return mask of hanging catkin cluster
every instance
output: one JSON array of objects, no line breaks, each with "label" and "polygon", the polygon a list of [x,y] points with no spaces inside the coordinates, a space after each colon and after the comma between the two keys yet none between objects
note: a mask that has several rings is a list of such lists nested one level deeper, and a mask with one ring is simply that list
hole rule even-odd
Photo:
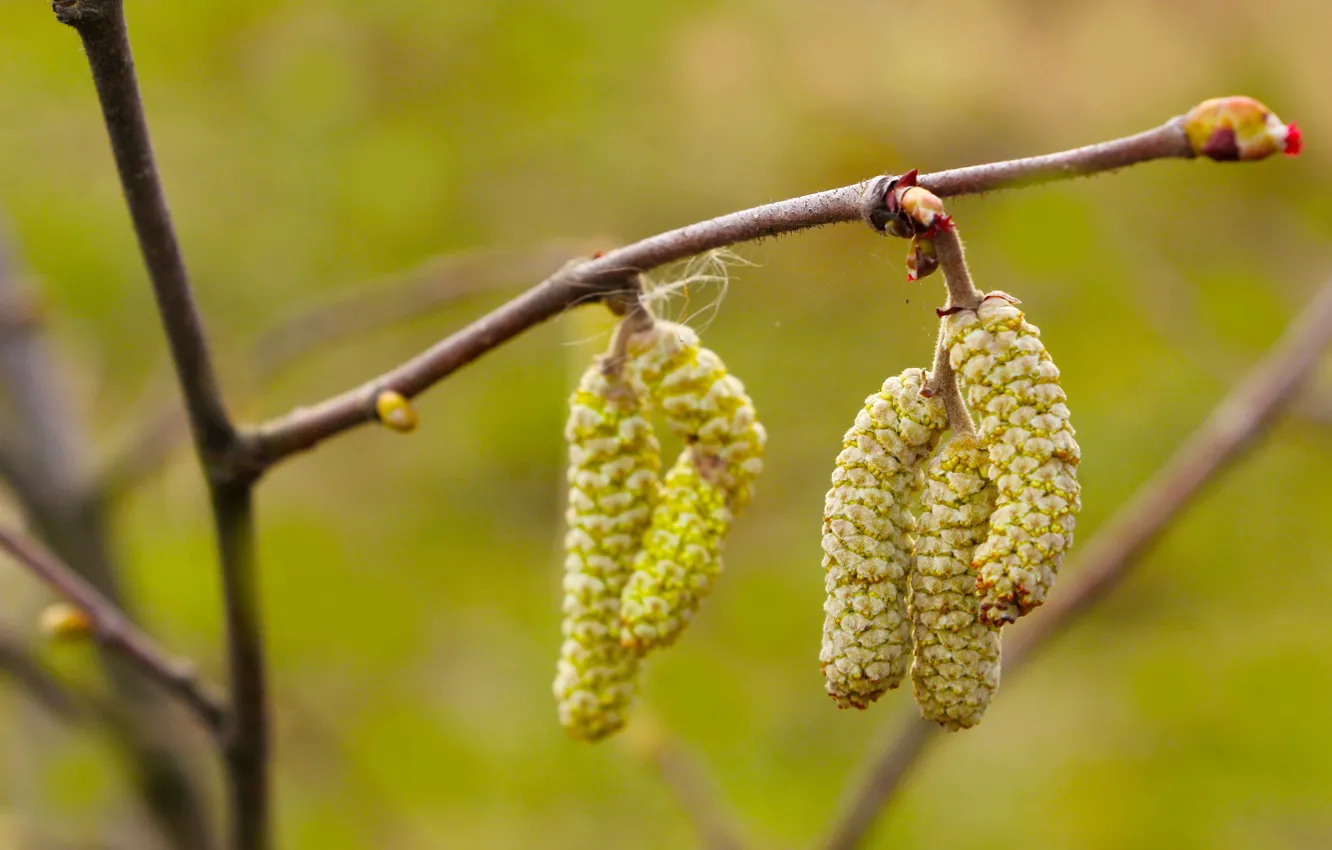
[{"label": "hanging catkin cluster", "polygon": [[568,496],[563,612],[564,638],[554,686],[561,723],[578,739],[596,740],[621,728],[634,692],[639,657],[621,645],[619,632],[620,598],[658,499],[659,448],[648,419],[646,388],[624,375],[623,364],[610,355],[598,358],[584,374],[571,400],[565,435],[569,445]]},{"label": "hanging catkin cluster", "polygon": [[[909,369],[869,399],[844,439],[825,504],[822,542],[828,595],[820,658],[828,692],[840,707],[863,708],[900,682],[910,656],[914,693],[923,716],[953,731],[978,724],[1000,682],[1000,628],[1043,602],[1071,539],[1080,496],[1075,471],[1079,455],[1058,373],[1036,330],[1003,292],[985,296],[972,285],[955,224],[937,196],[917,184],[915,171],[870,183],[861,215],[875,228],[913,241],[907,267],[911,280],[942,269],[949,294],[931,372]],[[953,435],[931,459],[945,430]]]},{"label": "hanging catkin cluster", "polygon": [[988,476],[997,486],[997,501],[987,537],[976,551],[974,561],[982,594],[982,614],[993,624],[1009,623],[1043,603],[1072,539],[1076,515],[1081,505],[1075,469],[1080,457],[1057,368],[1039,338],[1039,332],[1014,305],[1014,299],[1002,293],[990,293],[975,310],[962,310],[945,318],[945,333],[951,364],[961,380],[970,405],[980,417],[979,435],[989,454]]},{"label": "hanging catkin cluster", "polygon": [[[647,321],[636,328],[623,325],[610,352],[588,368],[572,398],[566,437],[569,443],[569,502],[567,518],[563,643],[554,686],[561,722],[576,738],[595,741],[623,727],[633,695],[642,654],[675,641],[720,572],[722,543],[734,514],[749,501],[754,480],[761,470],[766,434],[742,385],[688,327],[672,323]],[[659,449],[649,417],[654,403],[662,409],[671,429],[683,437],[687,444],[663,482],[659,479]]]},{"label": "hanging catkin cluster", "polygon": [[986,538],[996,490],[986,477],[987,454],[974,437],[955,435],[927,465],[911,585],[911,618],[914,625],[914,651],[911,671],[915,695],[924,717],[952,729],[968,728],[978,723],[999,683],[1000,640],[998,628],[982,619],[976,577],[971,562],[975,547]]},{"label": "hanging catkin cluster", "polygon": [[623,599],[621,636],[624,643],[646,650],[672,643],[693,615],[721,569],[721,543],[734,514],[747,504],[755,477],[761,470],[766,436],[742,383],[728,372],[717,354],[702,346],[696,333],[684,325],[657,321],[650,331],[631,337],[628,350],[633,370],[665,413],[669,427],[686,441],[686,447],[667,476],[664,495],[656,510]]},{"label": "hanging catkin cluster", "polygon": [[887,380],[880,392],[869,397],[843,441],[825,503],[823,526],[824,569],[827,594],[820,659],[827,691],[841,707],[864,708],[888,690],[898,686],[906,670],[910,641],[906,597],[915,522],[908,503],[921,482],[921,467],[948,426],[943,404],[921,395],[925,375],[922,369],[909,369],[900,376]]}]

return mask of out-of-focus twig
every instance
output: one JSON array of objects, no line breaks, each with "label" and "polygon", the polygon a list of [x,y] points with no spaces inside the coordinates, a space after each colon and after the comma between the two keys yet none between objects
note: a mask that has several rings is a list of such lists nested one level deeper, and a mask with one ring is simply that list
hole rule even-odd
[{"label": "out-of-focus twig", "polygon": [[44,667],[14,635],[0,635],[0,672],[17,686],[22,693],[38,702],[53,716],[66,721],[82,720],[91,701],[76,694]]},{"label": "out-of-focus twig", "polygon": [[[427,314],[469,297],[519,286],[522,282],[548,273],[573,258],[599,250],[606,240],[553,240],[529,250],[481,250],[435,257],[409,270],[379,278],[301,307],[257,337],[247,348],[240,366],[242,389],[256,392],[296,361],[349,337],[369,333]],[[178,400],[171,400],[155,405],[156,412],[135,423],[98,476],[102,490],[111,497],[131,490],[137,483],[158,472],[189,435],[188,421]]]},{"label": "out-of-focus twig", "polygon": [[[1069,571],[1077,576],[1019,628],[1004,652],[1005,679],[1045,647],[1085,611],[1107,596],[1125,577],[1147,549],[1210,482],[1243,454],[1292,400],[1332,339],[1332,282],[1327,283],[1269,353],[1215,409],[1172,459],[1129,500],[1078,556]],[[884,750],[871,756],[866,768],[849,789],[846,804],[823,846],[831,850],[849,850],[859,846],[886,804],[890,801],[940,728],[913,716]]]},{"label": "out-of-focus twig", "polygon": [[700,755],[683,742],[669,734],[653,716],[644,712],[627,731],[624,742],[634,755],[653,767],[676,799],[698,834],[698,846],[707,850],[741,850],[746,844],[737,818],[727,805],[721,792]]},{"label": "out-of-focus twig", "polygon": [[[1115,216],[1105,215],[1101,224],[1113,237],[1125,259],[1139,273],[1133,276],[1141,296],[1131,300],[1144,320],[1161,339],[1172,346],[1179,356],[1205,373],[1221,381],[1228,381],[1246,366],[1245,355],[1206,329],[1201,319],[1201,296],[1188,279],[1168,258],[1155,252]],[[1332,425],[1332,388],[1313,381],[1305,384],[1289,406],[1289,411],[1312,424],[1322,426]]]},{"label": "out-of-focus twig", "polygon": [[[121,611],[128,609],[118,581],[119,571],[109,545],[104,504],[96,497],[79,449],[84,442],[76,421],[64,403],[61,377],[35,319],[41,314],[34,295],[17,281],[17,266],[0,243],[0,381],[9,422],[0,445],[0,474],[14,491],[32,525],[53,550]],[[145,808],[174,847],[204,849],[214,846],[202,796],[181,741],[174,735],[162,702],[138,669],[114,652],[101,655],[118,698],[108,704],[108,724],[116,735]]]},{"label": "out-of-focus twig", "polygon": [[125,657],[147,676],[178,697],[199,719],[212,735],[221,735],[226,714],[225,705],[210,693],[210,688],[199,681],[191,665],[171,657],[157,647],[154,641],[130,622],[118,608],[90,584],[35,540],[4,526],[0,526],[0,548],[21,565],[71,602],[90,619],[94,636],[103,645]]}]

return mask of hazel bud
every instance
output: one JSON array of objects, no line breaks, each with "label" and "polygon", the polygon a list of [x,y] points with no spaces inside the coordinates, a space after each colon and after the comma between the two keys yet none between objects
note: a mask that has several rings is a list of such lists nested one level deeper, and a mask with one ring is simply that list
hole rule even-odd
[{"label": "hazel bud", "polygon": [[418,423],[418,416],[413,406],[404,396],[393,390],[384,390],[377,395],[375,401],[375,411],[379,421],[391,430],[401,433],[409,433],[415,430]]},{"label": "hazel bud", "polygon": [[1185,128],[1194,154],[1220,161],[1245,161],[1265,158],[1279,152],[1294,156],[1302,150],[1302,135],[1295,123],[1285,124],[1261,102],[1245,96],[1232,96],[1207,100],[1192,109],[1185,117]]},{"label": "hazel bud", "polygon": [[93,633],[93,624],[91,618],[84,610],[66,603],[53,603],[42,611],[39,623],[40,631],[49,639],[60,641],[76,641],[88,638]]}]

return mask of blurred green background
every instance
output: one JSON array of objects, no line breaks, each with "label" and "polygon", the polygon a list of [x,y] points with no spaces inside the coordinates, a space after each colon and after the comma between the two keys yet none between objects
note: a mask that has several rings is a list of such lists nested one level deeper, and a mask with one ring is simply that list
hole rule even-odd
[{"label": "blurred green background", "polygon": [[[1055,150],[1145,129],[1213,95],[1251,93],[1306,130],[1305,155],[1243,167],[1174,161],[1052,187],[953,201],[979,285],[1018,293],[1063,371],[1084,456],[1082,542],[1166,459],[1332,270],[1332,112],[1327,108],[1332,10],[1324,0],[920,3],[818,0],[699,2],[128,1],[131,31],[163,176],[224,378],[239,386],[249,341],[308,301],[447,252],[490,246],[520,251],[558,236],[631,240],[720,213],[915,166],[924,171]],[[278,469],[260,492],[262,587],[275,690],[279,847],[310,848],[692,846],[695,832],[660,779],[624,742],[577,745],[558,727],[549,690],[558,644],[564,402],[575,375],[607,341],[600,316],[571,315],[537,329],[459,373],[418,401],[423,424],[411,439],[366,427]],[[1332,427],[1291,416],[1196,505],[1111,598],[1002,689],[981,727],[943,740],[885,815],[869,843],[881,847],[1318,848],[1332,846],[1332,545]],[[822,691],[817,659],[823,594],[818,525],[832,460],[861,400],[890,375],[929,359],[940,285],[904,282],[904,245],[849,225],[743,247],[728,290],[698,286],[679,306],[748,386],[772,435],[762,489],[728,544],[726,576],[681,644],[650,663],[637,728],[661,727],[699,753],[759,844],[798,847],[822,834],[860,760],[916,709],[903,692],[862,713],[838,713]],[[39,0],[0,0],[0,208],[45,299],[70,398],[101,450],[156,407],[165,352],[78,42]],[[148,630],[222,680],[219,585],[204,493],[194,461],[185,453],[116,508],[118,543]],[[13,687],[3,684],[4,831],[88,845],[125,805],[124,779],[96,738],[53,736],[37,752]],[[334,346],[230,402],[247,419],[272,415],[367,379],[501,302],[494,292]],[[30,632],[39,601],[26,575],[4,570],[12,626]],[[88,668],[85,650],[53,646],[42,653],[75,677]]]}]

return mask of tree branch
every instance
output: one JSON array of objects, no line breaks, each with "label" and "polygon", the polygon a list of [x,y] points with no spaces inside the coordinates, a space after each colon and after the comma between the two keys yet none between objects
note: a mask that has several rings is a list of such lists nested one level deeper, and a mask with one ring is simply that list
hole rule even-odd
[{"label": "tree branch", "polygon": [[101,644],[125,657],[148,677],[176,696],[191,710],[210,733],[218,736],[221,732],[226,713],[224,706],[197,678],[192,665],[167,655],[157,647],[153,640],[131,623],[116,605],[39,543],[11,529],[0,526],[0,548],[88,616],[92,624],[94,636]]},{"label": "tree branch", "polygon": [[[602,241],[562,239],[521,251],[481,250],[432,258],[412,269],[367,282],[300,308],[257,337],[247,348],[242,374],[245,386],[256,393],[292,363],[333,343],[355,335],[366,334],[418,317],[471,296],[513,287],[561,265],[573,257],[594,252]],[[97,478],[103,491],[110,499],[133,488],[137,483],[159,471],[189,433],[188,421],[177,400],[163,402],[155,413],[135,424]]]},{"label": "tree branch", "polygon": [[654,768],[675,798],[697,832],[698,846],[707,850],[741,850],[745,845],[740,828],[732,812],[727,809],[713,778],[696,753],[661,727],[655,717],[645,713],[630,729],[625,742],[632,753]]},{"label": "tree branch", "polygon": [[124,193],[153,290],[196,439],[207,469],[209,457],[223,456],[232,448],[235,434],[219,392],[202,325],[194,300],[153,154],[129,42],[122,0],[53,0],[56,18],[77,30],[85,48]]},{"label": "tree branch", "polygon": [[[1077,578],[1030,618],[1004,652],[1005,681],[1089,608],[1107,596],[1128,574],[1137,561],[1212,480],[1239,459],[1296,396],[1302,382],[1311,374],[1332,338],[1332,284],[1325,285],[1269,353],[1214,410],[1171,460],[1130,499],[1079,555],[1070,571]],[[868,760],[868,770],[851,785],[848,802],[825,843],[827,850],[847,850],[859,846],[886,804],[902,786],[910,770],[940,729],[913,716],[888,747]]]},{"label": "tree branch", "polygon": [[252,484],[246,482],[215,488],[211,492],[216,531],[222,556],[224,591],[229,648],[232,715],[224,750],[230,795],[231,845],[238,850],[263,850],[269,846],[270,803],[269,794],[270,739],[267,712],[267,690],[254,545]]},{"label": "tree branch", "polygon": [[220,553],[234,711],[226,743],[226,762],[232,809],[231,846],[237,850],[266,850],[270,840],[268,789],[269,760],[261,618],[254,577],[251,491],[255,477],[246,465],[234,462],[240,444],[223,402],[154,159],[132,58],[122,0],[53,0],[56,18],[77,30],[85,48],[127,203],[152,285],[213,506]]},{"label": "tree branch", "polygon": [[[259,472],[328,438],[374,419],[373,399],[386,388],[410,398],[512,338],[575,305],[598,300],[624,288],[632,275],[717,248],[830,224],[860,220],[866,182],[741,211],[653,236],[557,273],[409,361],[349,391],[258,426],[243,434],[244,453]],[[918,184],[943,198],[1083,176],[1162,158],[1190,158],[1194,156],[1179,117],[1154,129],[1121,139],[1042,156],[951,170],[919,177]]]}]

